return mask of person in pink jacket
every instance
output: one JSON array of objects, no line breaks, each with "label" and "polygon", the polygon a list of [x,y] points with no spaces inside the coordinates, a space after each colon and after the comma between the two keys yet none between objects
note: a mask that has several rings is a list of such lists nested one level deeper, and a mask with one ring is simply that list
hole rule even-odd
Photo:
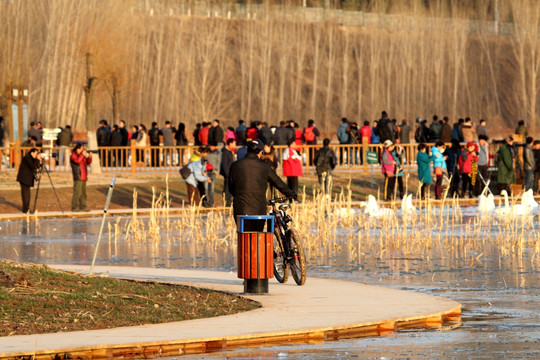
[{"label": "person in pink jacket", "polygon": [[295,140],[290,140],[288,144],[288,148],[284,150],[282,159],[283,161],[283,175],[287,177],[287,183],[288,187],[298,193],[298,177],[303,175],[302,168],[302,157],[298,154],[297,149],[297,145]]}]

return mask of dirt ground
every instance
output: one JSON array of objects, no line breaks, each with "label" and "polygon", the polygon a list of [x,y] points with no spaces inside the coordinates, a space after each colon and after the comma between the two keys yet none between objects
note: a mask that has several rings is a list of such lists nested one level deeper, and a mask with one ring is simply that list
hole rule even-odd
[{"label": "dirt ground", "polygon": [[[91,210],[100,210],[104,207],[112,178],[116,176],[116,180],[110,209],[129,209],[133,207],[133,192],[137,190],[137,208],[151,208],[154,188],[156,198],[161,193],[165,193],[168,185],[171,207],[180,207],[187,200],[186,185],[178,173],[131,174],[127,173],[104,173],[100,175],[90,174],[87,186],[87,208]],[[73,185],[71,173],[65,172],[50,172],[50,178],[54,187],[54,192],[48,177],[44,173],[39,188],[36,208],[37,212],[60,211],[60,204],[64,211],[70,211]],[[335,172],[334,177],[333,193],[337,196],[342,190],[346,192],[350,183],[353,200],[365,200],[367,194],[376,194],[383,184],[383,176],[378,172],[373,174],[373,187],[371,187],[371,176],[358,172]],[[0,213],[17,213],[21,211],[21,202],[20,187],[16,180],[16,171],[0,172]],[[313,195],[314,188],[318,190],[317,176],[310,172],[299,179],[300,193],[305,187],[305,191],[308,196]],[[215,206],[222,206],[223,177],[218,175],[216,185]],[[411,191],[416,192],[418,183],[415,173],[404,177]],[[38,183],[32,188],[30,209],[34,209],[34,201]]]}]

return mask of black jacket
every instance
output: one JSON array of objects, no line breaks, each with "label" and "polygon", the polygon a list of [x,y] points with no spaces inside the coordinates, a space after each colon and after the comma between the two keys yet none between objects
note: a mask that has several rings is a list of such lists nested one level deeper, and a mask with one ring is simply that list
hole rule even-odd
[{"label": "black jacket", "polygon": [[262,144],[271,145],[274,139],[274,135],[269,127],[265,126],[264,126],[260,128],[258,132],[258,138],[264,143]]},{"label": "black jacket", "polygon": [[17,180],[20,184],[25,185],[29,187],[34,187],[35,174],[39,166],[39,160],[32,157],[29,151],[23,158],[20,165],[17,176]]},{"label": "black jacket", "polygon": [[163,134],[162,133],[161,130],[156,127],[152,127],[148,132],[148,135],[150,139],[150,145],[153,146],[159,146],[160,142],[160,140],[159,136]]},{"label": "black jacket", "polygon": [[278,127],[275,132],[274,137],[275,141],[275,145],[288,145],[289,141],[294,139],[295,137],[294,131],[290,128],[286,127]]},{"label": "black jacket", "polygon": [[223,148],[222,152],[222,156],[220,166],[220,175],[225,176],[223,177],[228,178],[229,176],[231,166],[234,161],[234,155],[231,151],[226,148]]},{"label": "black jacket", "polygon": [[212,126],[209,130],[208,137],[208,142],[209,144],[213,142],[218,143],[216,144],[223,143],[224,135],[223,129],[219,126],[215,127]]},{"label": "black jacket", "polygon": [[99,147],[110,146],[111,138],[111,133],[110,129],[104,126],[101,127],[97,129],[97,139],[98,145]]},{"label": "black jacket", "polygon": [[111,137],[110,146],[116,146],[114,147],[122,146],[123,137],[121,132],[119,131],[121,130],[116,130],[118,131],[113,131]]},{"label": "black jacket", "polygon": [[234,197],[233,206],[235,216],[242,215],[266,215],[267,211],[267,206],[266,191],[268,182],[275,187],[286,196],[292,197],[294,194],[268,164],[261,160],[253,153],[248,153],[244,158],[233,163],[231,166],[229,177],[229,190]]}]

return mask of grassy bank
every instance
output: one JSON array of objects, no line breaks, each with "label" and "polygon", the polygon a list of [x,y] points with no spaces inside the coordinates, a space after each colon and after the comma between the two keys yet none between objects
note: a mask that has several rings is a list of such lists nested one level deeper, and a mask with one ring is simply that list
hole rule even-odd
[{"label": "grassy bank", "polygon": [[84,276],[52,269],[42,265],[26,264],[4,261],[0,263],[0,336],[61,332],[109,328],[178,321],[226,315],[254,309],[261,307],[258,303],[242,297],[210,290],[151,282],[140,282],[93,276]]}]

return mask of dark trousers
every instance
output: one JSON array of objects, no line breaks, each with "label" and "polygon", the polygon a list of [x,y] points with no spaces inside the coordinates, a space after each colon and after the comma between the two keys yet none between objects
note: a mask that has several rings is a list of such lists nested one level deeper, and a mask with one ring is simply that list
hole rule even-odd
[{"label": "dark trousers", "polygon": [[535,171],[534,174],[534,178],[533,191],[537,194],[540,189],[539,185],[540,179],[540,171]]},{"label": "dark trousers", "polygon": [[424,199],[429,198],[430,196],[430,184],[428,183],[423,183],[421,187],[421,198]]},{"label": "dark trousers", "polygon": [[72,205],[71,206],[72,211],[86,210],[86,181],[80,180],[74,180],[73,189]]},{"label": "dark trousers", "polygon": [[403,180],[403,176],[397,176],[398,189],[399,189],[400,194],[400,198],[403,199],[404,195],[404,189]]},{"label": "dark trousers", "polygon": [[435,191],[436,199],[441,199],[442,197],[442,187],[443,175],[438,175],[436,176]]},{"label": "dark trousers", "polygon": [[467,193],[467,190],[469,190],[469,196],[470,198],[474,196],[474,190],[472,185],[471,180],[470,174],[466,173],[463,173],[462,176],[462,194],[463,198]]},{"label": "dark trousers", "polygon": [[151,149],[151,166],[154,167],[159,166],[159,149]]},{"label": "dark trousers", "polygon": [[232,204],[232,195],[229,190],[229,186],[228,178],[226,177],[224,177],[224,187],[223,191],[225,198],[225,205],[226,207],[230,207]]},{"label": "dark trousers", "polygon": [[296,176],[290,176],[288,177],[287,178],[287,184],[290,189],[296,191],[294,192],[298,193],[298,177]]},{"label": "dark trousers", "polygon": [[30,187],[27,186],[23,184],[20,184],[21,189],[22,207],[22,211],[23,213],[27,213],[29,211],[30,201]]},{"label": "dark trousers", "polygon": [[449,193],[449,197],[452,198],[457,194],[459,195],[459,190],[460,176],[458,172],[454,172],[451,179],[450,184]]},{"label": "dark trousers", "polygon": [[395,176],[389,177],[385,175],[385,181],[384,194],[384,198],[387,200],[392,200],[394,192],[396,178]]},{"label": "dark trousers", "polygon": [[194,186],[186,182],[187,193],[188,199],[188,203],[191,205],[198,205],[200,201],[200,199],[199,190]]}]

